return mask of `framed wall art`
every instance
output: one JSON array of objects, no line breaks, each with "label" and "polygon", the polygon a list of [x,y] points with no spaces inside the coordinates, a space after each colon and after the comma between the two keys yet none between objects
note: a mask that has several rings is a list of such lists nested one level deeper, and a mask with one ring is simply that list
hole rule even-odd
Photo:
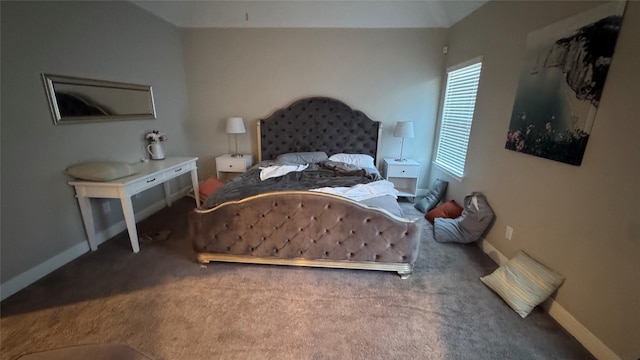
[{"label": "framed wall art", "polygon": [[506,141],[506,149],[575,165],[581,164],[597,111],[607,75],[613,56],[616,42],[622,23],[626,2],[617,1],[604,4],[557,23],[530,33],[527,38],[524,64],[521,71]]}]

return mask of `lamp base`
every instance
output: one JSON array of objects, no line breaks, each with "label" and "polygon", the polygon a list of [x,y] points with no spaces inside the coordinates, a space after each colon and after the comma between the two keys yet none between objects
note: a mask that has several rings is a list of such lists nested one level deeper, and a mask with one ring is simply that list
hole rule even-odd
[{"label": "lamp base", "polygon": [[242,157],[245,155],[237,153],[235,154],[231,154],[231,157],[237,158],[238,157]]}]

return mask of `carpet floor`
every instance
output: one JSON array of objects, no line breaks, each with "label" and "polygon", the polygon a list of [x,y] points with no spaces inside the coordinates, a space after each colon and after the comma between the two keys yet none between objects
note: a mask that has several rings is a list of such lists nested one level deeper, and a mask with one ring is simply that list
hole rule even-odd
[{"label": "carpet floor", "polygon": [[[420,254],[413,275],[402,281],[397,274],[388,272],[216,263],[204,267],[197,264],[187,233],[187,215],[193,206],[192,199],[184,198],[138,224],[139,234],[171,231],[165,240],[143,242],[140,254],[132,253],[126,232],[119,235],[12,296],[1,303],[0,359],[13,359],[26,353],[82,344],[124,344],[156,359],[530,359],[594,359],[591,355],[547,314],[537,307],[527,319],[522,319],[478,279],[498,267],[477,245],[439,244],[432,239],[432,227],[425,220]],[[410,203],[400,203],[407,216],[421,216]]]}]

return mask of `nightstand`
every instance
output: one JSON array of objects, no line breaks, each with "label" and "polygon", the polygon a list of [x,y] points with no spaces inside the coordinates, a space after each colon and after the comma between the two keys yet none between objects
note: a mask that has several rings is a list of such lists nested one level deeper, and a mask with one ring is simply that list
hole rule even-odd
[{"label": "nightstand", "polygon": [[418,175],[419,175],[420,164],[414,160],[408,159],[401,161],[396,160],[392,158],[385,158],[383,166],[383,176],[389,181],[393,183],[395,188],[399,191],[398,196],[409,197],[415,198],[417,194]]},{"label": "nightstand", "polygon": [[248,168],[252,166],[253,162],[253,156],[246,154],[240,157],[234,157],[229,154],[225,154],[215,158],[216,166],[217,178],[220,179],[222,174],[227,173],[242,173],[246,172]]}]

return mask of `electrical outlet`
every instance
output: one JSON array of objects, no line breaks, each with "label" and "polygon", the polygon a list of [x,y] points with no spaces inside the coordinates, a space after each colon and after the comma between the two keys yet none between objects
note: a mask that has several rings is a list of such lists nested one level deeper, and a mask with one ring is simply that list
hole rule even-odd
[{"label": "electrical outlet", "polygon": [[110,210],[110,202],[106,201],[104,203],[103,201],[102,207],[104,212],[106,213],[110,212],[111,208]]},{"label": "electrical outlet", "polygon": [[513,232],[513,228],[511,226],[507,226],[506,228],[505,237],[506,238],[510,241],[512,238]]}]

